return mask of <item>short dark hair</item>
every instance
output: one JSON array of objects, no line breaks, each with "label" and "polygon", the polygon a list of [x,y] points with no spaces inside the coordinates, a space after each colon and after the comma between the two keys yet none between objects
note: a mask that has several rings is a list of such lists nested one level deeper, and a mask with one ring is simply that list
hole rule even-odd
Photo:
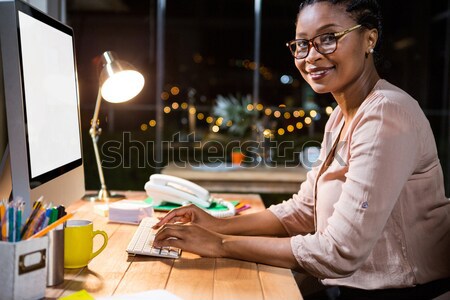
[{"label": "short dark hair", "polygon": [[380,8],[378,2],[375,0],[305,0],[300,4],[299,9],[299,14],[306,6],[314,4],[320,2],[326,2],[337,5],[341,5],[345,7],[347,12],[354,18],[357,23],[369,29],[377,29],[378,33],[378,40],[375,49],[378,50],[382,36],[382,17]]}]

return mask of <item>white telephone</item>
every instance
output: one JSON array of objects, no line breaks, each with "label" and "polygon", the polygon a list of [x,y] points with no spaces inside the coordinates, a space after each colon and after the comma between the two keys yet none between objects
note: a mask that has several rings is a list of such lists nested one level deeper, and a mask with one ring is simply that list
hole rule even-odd
[{"label": "white telephone", "polygon": [[[153,205],[158,206],[165,202],[173,203],[181,205],[185,205],[192,203],[204,209],[209,213],[214,216],[223,218],[235,215],[235,208],[233,204],[222,199],[216,199],[210,196],[210,193],[202,187],[192,182],[178,177],[168,175],[156,174],[150,175],[150,180],[145,185],[146,194],[153,199]],[[227,207],[228,211],[218,211],[206,210],[214,202]]]}]

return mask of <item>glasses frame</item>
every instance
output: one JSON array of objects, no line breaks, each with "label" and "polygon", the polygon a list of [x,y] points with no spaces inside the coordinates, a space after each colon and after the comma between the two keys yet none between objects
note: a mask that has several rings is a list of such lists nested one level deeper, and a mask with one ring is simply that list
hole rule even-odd
[{"label": "glasses frame", "polygon": [[[295,59],[302,59],[306,58],[309,54],[311,47],[314,47],[319,54],[325,55],[334,53],[337,49],[338,40],[347,34],[363,26],[361,24],[357,24],[357,25],[342,31],[334,33],[325,33],[317,35],[310,39],[309,40],[305,39],[295,39],[290,41],[286,43],[286,45],[289,49],[292,55]],[[333,51],[325,53],[322,53],[318,48],[318,47],[314,41],[317,38],[324,35],[333,35],[336,39],[336,45]],[[307,41],[308,43],[308,49],[305,55],[303,56],[295,55],[295,51],[291,49],[291,45],[296,43],[299,41]]]}]

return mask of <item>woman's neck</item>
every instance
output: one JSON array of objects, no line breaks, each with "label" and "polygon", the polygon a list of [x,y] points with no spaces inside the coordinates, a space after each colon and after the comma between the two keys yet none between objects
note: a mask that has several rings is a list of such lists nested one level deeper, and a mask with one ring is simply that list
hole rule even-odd
[{"label": "woman's neck", "polygon": [[332,93],[343,114],[345,122],[348,123],[352,120],[358,109],[362,103],[366,98],[380,78],[378,74],[374,68],[372,71],[367,74],[360,77],[354,82],[347,86],[343,91]]}]

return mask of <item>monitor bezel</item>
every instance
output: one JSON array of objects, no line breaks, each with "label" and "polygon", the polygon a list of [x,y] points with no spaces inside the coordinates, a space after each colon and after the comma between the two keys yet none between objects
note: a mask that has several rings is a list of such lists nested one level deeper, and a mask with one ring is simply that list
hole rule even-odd
[{"label": "monitor bezel", "polygon": [[[26,98],[24,80],[24,74],[21,39],[19,21],[19,11],[31,17],[64,33],[70,36],[72,41],[72,47],[75,54],[75,43],[73,29],[63,24],[33,7],[21,1],[16,1],[16,19],[17,23],[16,25],[18,41],[19,55],[20,60],[19,60],[22,84],[22,99],[23,103],[24,119],[25,126],[27,126],[27,115]],[[30,148],[28,131],[26,129],[25,134],[28,163],[29,185],[30,189],[33,189],[58,177],[82,165],[83,163],[83,159],[81,133],[81,122],[80,115],[79,94],[78,85],[76,85],[77,109],[79,128],[79,134],[80,142],[79,140],[81,158],[80,158],[40,175],[33,177],[31,170]],[[74,54],[73,58],[75,79],[78,83],[78,79],[76,65],[76,57]]]},{"label": "monitor bezel", "polygon": [[[35,187],[30,185],[29,157],[26,136],[27,127],[25,123],[23,76],[19,54],[18,28],[19,24],[17,10],[21,8],[26,15],[31,10],[38,14],[44,14],[50,23],[59,26],[53,22],[61,23],[20,0],[0,0],[0,59],[2,63],[3,80],[0,84],[3,84],[3,92],[0,101],[4,101],[6,109],[7,133],[9,152],[10,171],[0,170],[6,177],[11,178],[12,188],[12,198],[21,197],[25,203],[24,216],[30,215],[34,201],[43,196],[46,203],[68,206],[74,202],[82,198],[85,193],[85,183],[83,153],[81,150],[81,160],[77,161],[78,166],[62,174],[47,182],[41,183]],[[76,59],[75,42],[72,34],[76,86],[78,98],[77,100],[80,146],[82,150],[80,105]],[[9,190],[7,186],[0,186],[0,192]],[[70,28],[66,25],[62,26]]]}]

